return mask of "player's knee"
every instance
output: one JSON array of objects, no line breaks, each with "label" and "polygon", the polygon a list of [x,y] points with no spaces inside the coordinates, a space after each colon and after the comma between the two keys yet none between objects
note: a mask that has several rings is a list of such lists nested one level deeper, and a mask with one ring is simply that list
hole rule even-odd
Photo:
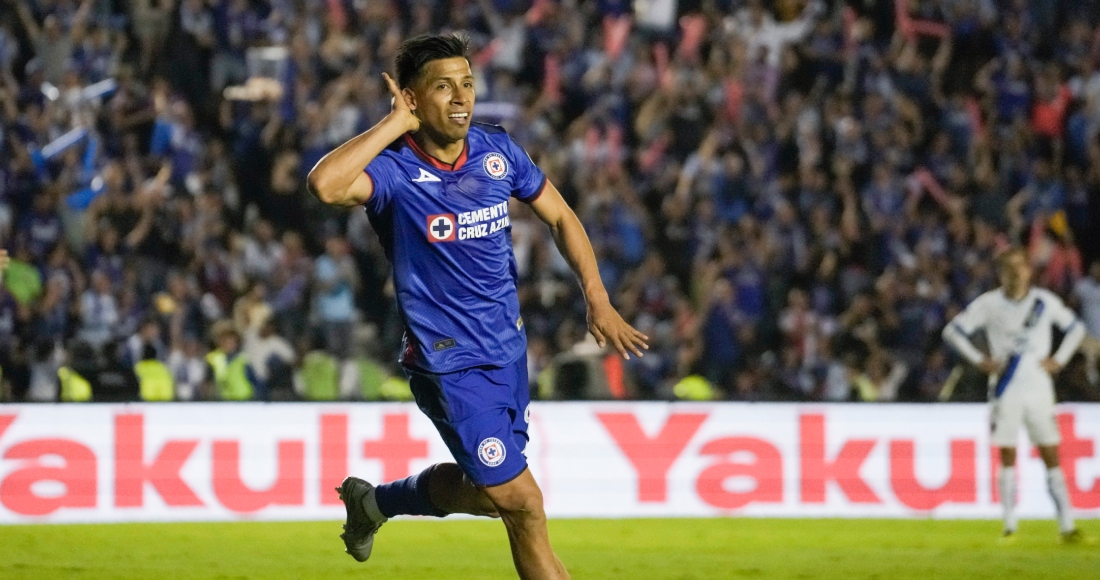
[{"label": "player's knee", "polygon": [[1057,445],[1052,445],[1050,446],[1039,446],[1039,453],[1045,465],[1049,470],[1060,466],[1058,447]]},{"label": "player's knee", "polygon": [[523,523],[545,521],[546,518],[541,491],[537,487],[514,490],[516,492],[493,497],[493,502],[501,518],[507,522]]}]

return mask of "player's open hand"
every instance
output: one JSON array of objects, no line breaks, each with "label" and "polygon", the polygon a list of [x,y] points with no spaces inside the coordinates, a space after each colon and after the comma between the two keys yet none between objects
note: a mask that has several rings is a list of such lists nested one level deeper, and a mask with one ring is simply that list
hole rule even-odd
[{"label": "player's open hand", "polygon": [[589,329],[601,348],[605,348],[609,343],[628,361],[632,352],[639,357],[643,356],[642,350],[648,350],[648,337],[626,323],[616,310],[608,303],[598,304],[589,304],[587,317]]},{"label": "player's open hand", "polygon": [[383,72],[383,78],[393,98],[391,102],[392,110],[390,115],[395,116],[403,122],[409,132],[415,132],[419,129],[420,121],[412,112],[410,105],[394,80],[387,73]]},{"label": "player's open hand", "polygon": [[1049,374],[1053,376],[1058,373],[1061,369],[1061,365],[1052,357],[1048,357],[1040,362],[1041,367]]}]

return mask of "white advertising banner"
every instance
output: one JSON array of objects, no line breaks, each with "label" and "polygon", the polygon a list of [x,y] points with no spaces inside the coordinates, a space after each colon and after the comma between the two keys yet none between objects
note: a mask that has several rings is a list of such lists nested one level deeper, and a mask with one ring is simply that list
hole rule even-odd
[{"label": "white advertising banner", "polygon": [[[560,517],[717,516],[994,518],[999,516],[986,405],[887,405],[592,403],[532,404],[528,462],[544,491],[549,515]],[[403,477],[451,457],[432,425],[412,404],[323,404],[199,403],[195,404],[65,405],[0,405],[0,523],[148,521],[342,519],[344,509],[333,489],[350,473],[377,483]],[[1063,468],[1078,517],[1100,517],[1100,405],[1060,405]],[[1024,517],[1052,516],[1042,464],[1021,433],[1018,476],[1019,512]]]}]

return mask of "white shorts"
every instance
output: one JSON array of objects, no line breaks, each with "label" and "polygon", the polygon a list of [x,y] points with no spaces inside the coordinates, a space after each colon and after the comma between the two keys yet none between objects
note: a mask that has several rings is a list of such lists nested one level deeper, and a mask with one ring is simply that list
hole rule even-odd
[{"label": "white shorts", "polygon": [[996,399],[991,402],[990,424],[991,432],[991,445],[998,447],[1016,447],[1021,424],[1026,427],[1030,441],[1036,446],[1054,446],[1062,442],[1055,416],[1055,402],[1053,389],[1038,389],[1024,396],[1010,394],[1000,399]]}]

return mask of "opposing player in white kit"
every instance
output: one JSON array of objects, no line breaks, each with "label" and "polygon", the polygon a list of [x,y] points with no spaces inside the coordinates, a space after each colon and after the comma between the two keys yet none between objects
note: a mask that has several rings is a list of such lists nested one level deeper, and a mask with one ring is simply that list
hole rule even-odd
[{"label": "opposing player in white kit", "polygon": [[[1052,378],[1071,358],[1084,336],[1084,329],[1074,313],[1054,294],[1047,290],[1031,286],[1032,270],[1025,252],[1017,247],[998,255],[997,264],[1001,287],[979,296],[948,324],[942,337],[963,356],[989,376],[991,442],[999,449],[1002,466],[998,475],[998,489],[1004,512],[1004,537],[1011,540],[1018,527],[1015,509],[1015,481],[1016,442],[1021,423],[1025,426],[1031,441],[1036,445],[1047,468],[1048,489],[1056,508],[1062,541],[1079,542],[1083,537],[1075,527],[1064,476],[1059,464],[1058,447],[1061,440],[1055,417],[1055,397]],[[990,351],[987,356],[971,343],[969,336],[981,329],[985,330]],[[1057,325],[1065,334],[1059,349],[1052,355],[1052,325]]]}]

